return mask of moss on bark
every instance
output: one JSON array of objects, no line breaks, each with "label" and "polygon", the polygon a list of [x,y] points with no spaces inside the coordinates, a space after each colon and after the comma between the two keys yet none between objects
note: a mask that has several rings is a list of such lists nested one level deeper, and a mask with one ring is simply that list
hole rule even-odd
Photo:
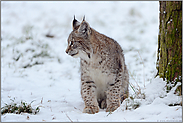
[{"label": "moss on bark", "polygon": [[162,78],[167,81],[167,90],[172,90],[170,89],[178,83],[176,82],[182,82],[182,1],[160,1],[160,14],[159,18],[160,22],[159,29],[158,44],[157,65],[158,75]]}]

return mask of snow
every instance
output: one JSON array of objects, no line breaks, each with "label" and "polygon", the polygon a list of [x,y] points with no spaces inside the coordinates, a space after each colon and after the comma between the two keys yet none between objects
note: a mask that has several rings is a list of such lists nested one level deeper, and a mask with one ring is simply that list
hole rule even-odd
[{"label": "snow", "polygon": [[[25,113],[19,114],[9,114],[1,115],[1,121],[13,122],[14,121],[20,122],[35,121],[40,122],[44,121],[49,122],[60,122],[83,121],[87,122],[91,121],[116,122],[136,121],[141,122],[149,121],[182,122],[182,106],[169,106],[169,104],[179,103],[183,98],[174,94],[176,87],[172,88],[170,92],[166,93],[165,83],[160,77],[154,78],[156,74],[156,61],[159,21],[159,1],[142,2],[136,1],[125,2],[127,1],[103,2],[92,1],[84,2],[63,1],[61,2],[39,2],[35,1],[19,2],[1,2],[1,64],[1,108],[7,103],[11,103],[11,99],[15,98],[15,102],[19,103],[22,100],[28,103],[33,102],[32,107],[40,106],[40,112],[35,115]],[[99,113],[93,114],[86,114],[81,112],[85,106],[80,94],[80,77],[79,60],[71,57],[64,52],[67,46],[67,38],[72,29],[71,23],[75,14],[77,21],[81,21],[84,15],[87,22],[96,30],[114,39],[120,44],[124,51],[125,55],[125,59],[130,75],[130,83],[134,88],[129,87],[130,96],[135,98],[134,100],[130,99],[126,99],[117,110],[111,113],[105,111],[105,109],[100,109]],[[139,104],[138,108],[134,109],[131,107],[135,104]],[[53,35],[53,38],[46,37],[47,34]],[[137,94],[140,88],[141,93]]]}]

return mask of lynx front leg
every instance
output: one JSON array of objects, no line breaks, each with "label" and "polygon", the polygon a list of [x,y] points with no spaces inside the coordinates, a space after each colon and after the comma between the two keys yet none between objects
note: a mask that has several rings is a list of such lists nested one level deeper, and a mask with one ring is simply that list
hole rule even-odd
[{"label": "lynx front leg", "polygon": [[107,95],[107,107],[106,112],[112,112],[117,109],[120,105],[121,103],[120,99],[121,87],[121,82],[122,81],[118,80],[113,84],[109,84],[108,86]]},{"label": "lynx front leg", "polygon": [[99,112],[99,108],[96,96],[96,87],[94,82],[92,81],[85,81],[87,82],[83,82],[81,88],[81,94],[83,99],[85,103],[85,107],[83,111],[83,113],[85,113],[94,114]]}]

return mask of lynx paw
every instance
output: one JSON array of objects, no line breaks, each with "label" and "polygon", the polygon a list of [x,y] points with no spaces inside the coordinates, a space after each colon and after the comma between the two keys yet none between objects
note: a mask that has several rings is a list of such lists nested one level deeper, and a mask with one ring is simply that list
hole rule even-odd
[{"label": "lynx paw", "polygon": [[119,106],[114,105],[116,106],[113,105],[111,105],[107,107],[106,112],[112,112],[116,110]]},{"label": "lynx paw", "polygon": [[100,107],[96,106],[91,107],[93,106],[88,106],[84,108],[83,113],[94,114],[99,112],[99,108]]}]

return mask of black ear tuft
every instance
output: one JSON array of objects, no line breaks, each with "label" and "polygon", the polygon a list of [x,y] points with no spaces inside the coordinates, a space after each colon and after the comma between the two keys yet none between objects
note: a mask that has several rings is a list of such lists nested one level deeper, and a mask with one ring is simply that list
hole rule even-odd
[{"label": "black ear tuft", "polygon": [[85,21],[85,16],[84,14],[83,21]]},{"label": "black ear tuft", "polygon": [[73,30],[78,28],[80,24],[80,22],[79,22],[75,19],[75,15],[74,14],[74,19],[72,24]]}]

